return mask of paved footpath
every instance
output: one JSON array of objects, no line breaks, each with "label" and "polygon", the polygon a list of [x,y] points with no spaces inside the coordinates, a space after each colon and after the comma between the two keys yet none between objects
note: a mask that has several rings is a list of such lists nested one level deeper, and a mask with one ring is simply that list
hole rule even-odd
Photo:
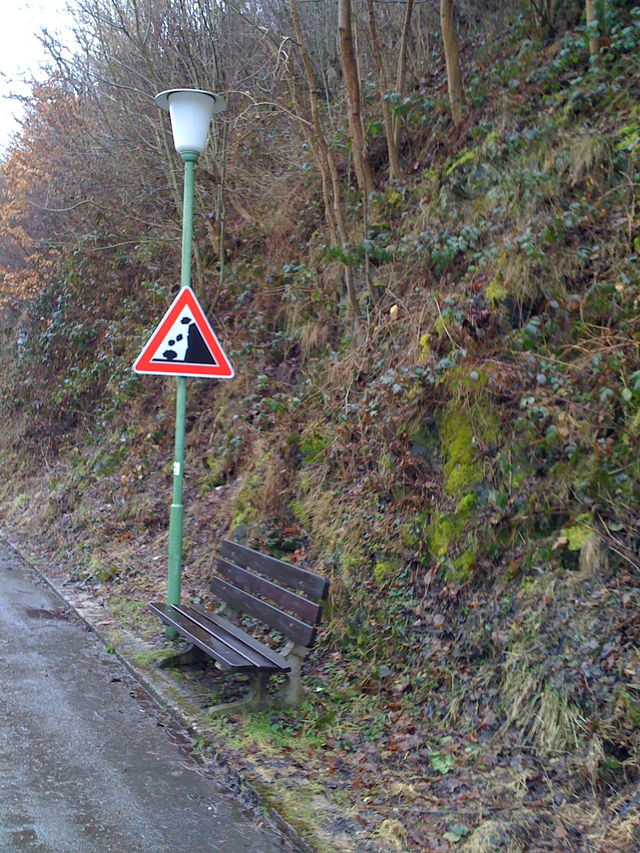
[{"label": "paved footpath", "polygon": [[136,682],[80,622],[65,615],[60,601],[34,581],[28,569],[10,548],[0,544],[0,853],[108,853],[281,853],[293,849],[277,837],[275,830],[258,825],[256,817],[206,775],[162,726],[151,702],[142,698]]}]

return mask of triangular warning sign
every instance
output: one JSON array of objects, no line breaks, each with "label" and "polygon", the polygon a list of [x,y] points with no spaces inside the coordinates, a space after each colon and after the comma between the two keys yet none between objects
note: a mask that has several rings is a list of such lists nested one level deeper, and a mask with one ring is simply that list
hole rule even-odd
[{"label": "triangular warning sign", "polygon": [[232,379],[235,374],[232,366],[210,325],[191,287],[184,287],[179,293],[133,365],[133,370],[138,373],[222,379]]}]

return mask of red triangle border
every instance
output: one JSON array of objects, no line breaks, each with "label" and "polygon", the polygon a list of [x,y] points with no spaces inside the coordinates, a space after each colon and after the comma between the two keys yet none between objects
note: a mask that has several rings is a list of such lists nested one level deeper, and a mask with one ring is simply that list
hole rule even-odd
[{"label": "red triangle border", "polygon": [[[144,374],[223,379],[232,379],[235,375],[234,369],[209,323],[191,287],[185,287],[181,289],[133,365],[133,372]],[[189,308],[200,333],[216,363],[215,365],[181,362],[155,363],[151,361],[156,356],[164,338],[185,307]]]}]

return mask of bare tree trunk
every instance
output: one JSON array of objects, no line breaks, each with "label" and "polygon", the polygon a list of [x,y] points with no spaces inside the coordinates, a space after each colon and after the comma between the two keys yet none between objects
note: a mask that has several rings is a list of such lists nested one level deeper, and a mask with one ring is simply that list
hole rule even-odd
[{"label": "bare tree trunk", "polygon": [[[329,157],[334,157],[323,138],[317,135],[321,130],[317,114],[311,124],[301,122],[308,144],[316,159],[320,173],[326,222],[333,245],[339,245],[340,241],[335,213],[335,203],[332,193],[332,171],[329,164]],[[297,114],[302,116],[297,89],[294,82],[290,80],[290,92]]]},{"label": "bare tree trunk", "polygon": [[464,101],[460,64],[459,52],[453,15],[453,0],[441,0],[440,7],[441,30],[443,39],[448,81],[448,89],[453,121],[457,127],[462,121],[462,108]]},{"label": "bare tree trunk", "polygon": [[[320,119],[318,105],[318,97],[311,62],[304,39],[296,0],[289,0],[291,14],[297,41],[300,50],[307,83],[312,127],[314,132],[310,135],[321,171],[327,170],[330,181],[331,194],[329,191],[329,181],[323,181],[328,220],[332,212],[338,238],[337,242],[343,251],[348,244],[347,231],[342,204],[339,175],[333,152],[327,144]],[[344,267],[345,283],[348,297],[355,319],[359,319],[359,308],[352,268],[346,263]]]},{"label": "bare tree trunk", "polygon": [[225,182],[226,178],[227,148],[227,132],[228,126],[225,124],[223,128],[222,141],[222,146],[220,166],[220,178],[218,202],[219,230],[219,285],[218,294],[222,293],[225,284],[226,266],[226,252],[225,248],[226,228]]},{"label": "bare tree trunk", "polygon": [[539,36],[545,40],[551,37],[554,31],[556,14],[558,10],[559,0],[529,0],[529,4],[533,11],[536,28]]},{"label": "bare tree trunk", "polygon": [[424,18],[424,4],[419,4],[417,14],[418,19],[416,29],[416,63],[419,68],[426,68],[429,63],[431,58],[430,53],[430,28]]},{"label": "bare tree trunk", "polygon": [[361,109],[361,92],[359,74],[353,37],[351,0],[339,0],[338,13],[338,29],[341,52],[341,60],[345,83],[349,110],[348,116],[354,166],[358,185],[362,192],[369,193],[373,184],[371,170],[367,151]]},{"label": "bare tree trunk", "polygon": [[[414,0],[407,0],[398,57],[396,77],[396,91],[402,98],[405,93],[406,63],[407,43],[411,20],[413,12]],[[394,142],[397,149],[399,144],[400,120],[400,116],[394,116]]]},{"label": "bare tree trunk", "polygon": [[378,92],[382,111],[388,151],[390,177],[395,180],[402,180],[402,175],[397,144],[395,139],[393,118],[389,104],[385,98],[386,82],[383,62],[377,34],[373,0],[367,0],[367,4],[372,51],[378,77]]},{"label": "bare tree trunk", "polygon": [[600,38],[597,29],[597,19],[595,13],[594,0],[586,0],[586,22],[589,29],[589,48],[590,56],[594,57],[599,55],[601,45],[600,42]]}]

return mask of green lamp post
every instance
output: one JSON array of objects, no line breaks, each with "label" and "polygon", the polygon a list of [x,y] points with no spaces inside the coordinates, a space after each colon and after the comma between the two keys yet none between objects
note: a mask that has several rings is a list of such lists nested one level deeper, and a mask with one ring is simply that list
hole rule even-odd
[{"label": "green lamp post", "polygon": [[[226,102],[222,97],[207,91],[190,89],[174,89],[159,93],[155,98],[156,105],[170,113],[175,148],[184,162],[184,183],[181,266],[181,290],[190,286],[191,276],[193,208],[195,174],[195,165],[206,144],[212,116],[226,110]],[[187,383],[186,377],[180,375],[177,380],[175,443],[173,473],[173,491],[169,522],[169,543],[167,605],[179,604],[182,566],[183,520],[183,476]],[[171,638],[176,637],[175,629],[168,628],[167,634]]]}]

